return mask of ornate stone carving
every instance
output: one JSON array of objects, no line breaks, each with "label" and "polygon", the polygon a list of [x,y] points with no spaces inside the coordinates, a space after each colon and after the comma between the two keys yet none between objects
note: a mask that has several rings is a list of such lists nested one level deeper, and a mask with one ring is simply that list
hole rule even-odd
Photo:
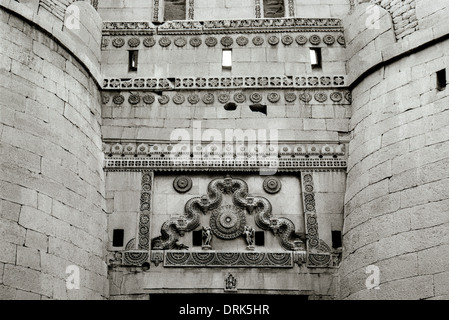
[{"label": "ornate stone carving", "polygon": [[222,37],[220,42],[224,47],[228,47],[232,45],[233,43],[233,38],[232,38],[229,36],[224,36],[226,37]]},{"label": "ornate stone carving", "polygon": [[109,78],[104,79],[104,89],[130,88],[139,90],[150,89],[167,89],[174,85],[178,89],[192,89],[241,88],[263,88],[267,87],[288,88],[308,88],[320,85],[324,87],[345,87],[345,77],[340,75],[334,76],[328,76],[324,75],[319,77],[315,76],[296,76],[292,77],[282,76],[274,76],[270,77],[264,76],[229,77],[197,78],[175,78],[173,82],[165,78],[145,78],[125,79]]},{"label": "ornate stone carving", "polygon": [[[248,187],[245,181],[227,176],[223,179],[214,179],[209,183],[207,196],[191,198],[185,205],[185,215],[177,218],[172,218],[164,223],[161,228],[161,236],[154,240],[154,249],[173,249],[179,236],[186,232],[191,231],[198,227],[200,223],[199,215],[213,209],[210,220],[210,225],[213,232],[217,237],[224,239],[234,239],[242,234],[246,223],[246,219],[244,211],[248,203]],[[258,208],[257,213],[254,217],[254,221],[258,227],[264,230],[272,230],[279,237],[281,246],[288,250],[299,250],[303,249],[302,242],[295,233],[295,228],[293,223],[288,219],[281,217],[276,219],[272,215],[270,202],[265,198],[259,197],[250,197],[255,206]],[[234,205],[230,205],[220,206],[223,193],[231,193]]]},{"label": "ornate stone carving", "polygon": [[310,102],[312,99],[312,95],[310,93],[306,92],[303,92],[298,95],[298,96],[300,100],[306,103]]},{"label": "ornate stone carving", "polygon": [[123,264],[126,265],[137,266],[141,266],[143,263],[148,262],[149,254],[148,252],[136,251],[131,251],[129,252],[124,252]]},{"label": "ornate stone carving", "polygon": [[309,42],[313,45],[317,45],[321,42],[321,38],[317,35],[313,35],[309,37]]},{"label": "ornate stone carving", "polygon": [[257,18],[261,18],[261,0],[255,0],[255,17]]},{"label": "ornate stone carving", "polygon": [[219,102],[224,104],[228,102],[230,98],[229,94],[226,93],[222,93],[218,95],[218,100]]},{"label": "ornate stone carving", "polygon": [[349,102],[353,101],[352,100],[352,95],[350,91],[347,91],[344,95],[345,99]]},{"label": "ornate stone carving", "polygon": [[142,97],[143,102],[146,104],[151,104],[155,102],[155,98],[154,95],[148,94]]},{"label": "ornate stone carving", "polygon": [[331,261],[330,248],[324,241],[319,238],[318,227],[318,222],[315,207],[314,187],[313,182],[313,177],[311,173],[303,173],[301,177],[303,189],[303,198],[305,211],[308,254],[308,266],[319,267],[326,267]]},{"label": "ornate stone carving", "polygon": [[125,43],[124,39],[122,38],[114,38],[112,41],[113,46],[118,48],[122,47]]},{"label": "ornate stone carving", "polygon": [[189,103],[193,104],[197,104],[200,100],[200,98],[198,94],[192,93],[194,94],[190,94],[187,99]]},{"label": "ornate stone carving", "polygon": [[331,45],[335,43],[335,37],[331,35],[328,34],[323,37],[323,42],[328,45]]},{"label": "ornate stone carving", "polygon": [[190,20],[194,20],[194,9],[195,5],[194,4],[194,0],[189,0],[188,5],[188,19]]},{"label": "ornate stone carving", "polygon": [[210,220],[210,224],[213,234],[222,239],[234,239],[238,237],[243,234],[245,223],[246,225],[246,219],[245,215],[243,211],[237,207],[231,205],[227,205],[216,209],[213,211]]},{"label": "ornate stone carving", "polygon": [[112,100],[113,100],[113,103],[119,105],[123,104],[125,100],[123,95],[115,95]]},{"label": "ornate stone carving", "polygon": [[327,100],[327,96],[326,94],[322,92],[319,92],[314,95],[315,100],[321,103],[325,102]]},{"label": "ornate stone carving", "polygon": [[303,45],[307,43],[308,40],[306,36],[302,35],[298,35],[295,39],[295,40],[299,45]]},{"label": "ornate stone carving", "polygon": [[138,104],[140,101],[140,96],[135,94],[130,94],[128,98],[128,102],[132,105]]},{"label": "ornate stone carving", "polygon": [[212,47],[216,46],[218,42],[216,38],[214,37],[207,37],[205,40],[205,42],[208,47]]},{"label": "ornate stone carving", "polygon": [[153,21],[159,21],[159,0],[153,0]]},{"label": "ornate stone carving", "polygon": [[146,47],[153,47],[156,43],[156,39],[155,41],[154,37],[146,37],[143,41],[143,45]]},{"label": "ornate stone carving", "polygon": [[253,227],[245,225],[244,228],[243,234],[245,238],[245,240],[247,244],[247,249],[249,250],[253,250],[255,249],[254,245],[254,241],[255,231]]},{"label": "ornate stone carving", "polygon": [[272,37],[271,35],[268,39],[268,43],[271,45],[277,45],[279,43],[279,39],[278,37],[273,35]]},{"label": "ornate stone carving", "polygon": [[173,101],[174,103],[179,105],[184,103],[185,102],[185,98],[184,95],[178,93],[173,96]]},{"label": "ornate stone carving", "polygon": [[110,96],[108,95],[104,95],[106,94],[102,95],[102,102],[103,104],[107,104],[110,100]]},{"label": "ornate stone carving", "polygon": [[242,267],[281,268],[292,268],[294,263],[293,258],[293,254],[298,255],[295,262],[299,264],[302,262],[300,257],[305,257],[306,253],[305,251],[286,252],[227,252],[203,251],[197,252],[193,251],[165,251],[164,267]]},{"label": "ornate stone carving", "polygon": [[167,104],[170,100],[169,96],[164,94],[162,95],[158,98],[158,102],[162,105],[163,105]]},{"label": "ornate stone carving", "polygon": [[208,226],[203,226],[202,231],[203,246],[202,247],[203,249],[207,249],[211,248],[212,232],[211,228]]},{"label": "ornate stone carving", "polygon": [[279,192],[281,188],[281,183],[279,179],[274,177],[269,177],[265,179],[263,183],[263,188],[266,192],[270,194],[274,194]]},{"label": "ornate stone carving", "polygon": [[202,43],[202,41],[200,37],[196,36],[194,37],[192,37],[189,41],[190,45],[193,47],[199,47]]},{"label": "ornate stone carving", "polygon": [[154,263],[156,265],[154,266],[159,266],[160,263],[163,263],[164,259],[164,251],[160,251],[152,250],[150,256],[150,261]]},{"label": "ornate stone carving", "polygon": [[[312,168],[324,170],[341,169],[346,168],[345,149],[345,144],[310,144],[306,145],[298,144],[290,144],[287,152],[267,146],[267,150],[261,149],[251,151],[248,155],[241,154],[232,144],[224,147],[223,153],[216,154],[212,163],[208,163],[209,159],[202,156],[206,146],[196,145],[197,151],[194,151],[193,157],[182,157],[178,160],[168,149],[168,145],[163,145],[151,143],[140,143],[138,148],[134,148],[134,152],[123,155],[123,149],[126,144],[114,143],[103,143],[105,158],[105,170],[127,170],[146,169],[166,171],[195,171],[199,170],[218,171],[222,170],[237,171],[246,171],[250,172],[267,169],[274,167],[280,172],[297,172],[307,168]],[[258,162],[250,161],[250,156]],[[239,158],[233,157],[239,153]],[[191,145],[187,145],[193,150]],[[139,148],[144,148],[141,152]],[[268,158],[266,152],[269,152]]]},{"label": "ornate stone carving", "polygon": [[295,93],[289,92],[287,93],[285,93],[284,98],[286,102],[291,103],[295,101],[297,97]]},{"label": "ornate stone carving", "polygon": [[295,5],[294,0],[288,0],[288,9],[289,15],[290,17],[294,17],[295,15]]},{"label": "ornate stone carving", "polygon": [[240,46],[245,46],[247,45],[249,41],[247,37],[243,36],[239,36],[238,38],[237,36],[236,43]]},{"label": "ornate stone carving", "polygon": [[262,95],[258,93],[252,93],[250,96],[250,100],[254,103],[258,103],[262,101]]},{"label": "ornate stone carving", "polygon": [[203,96],[202,101],[206,104],[212,104],[214,101],[214,95],[211,93],[207,93]]},{"label": "ornate stone carving", "polygon": [[274,103],[278,102],[280,99],[280,95],[278,93],[274,92],[269,94],[268,93],[267,100],[268,98],[269,102]]},{"label": "ornate stone carving", "polygon": [[102,37],[101,44],[101,48],[104,49],[109,45],[109,39],[108,39],[104,37]]},{"label": "ornate stone carving", "polygon": [[343,97],[341,93],[339,92],[333,92],[332,94],[331,92],[330,99],[334,102],[339,102],[341,101]]},{"label": "ornate stone carving", "polygon": [[183,37],[178,37],[174,40],[174,44],[178,47],[183,47],[187,44],[187,40]]},{"label": "ornate stone carving", "polygon": [[176,191],[180,193],[184,193],[189,191],[192,187],[192,181],[190,177],[186,176],[179,176],[175,178],[173,182],[173,186]]},{"label": "ornate stone carving", "polygon": [[234,101],[238,103],[242,103],[246,101],[246,97],[242,92],[238,92],[234,94]]},{"label": "ornate stone carving", "polygon": [[140,39],[136,37],[135,37],[128,39],[128,45],[133,48],[139,46],[140,44]]},{"label": "ornate stone carving", "polygon": [[171,39],[168,37],[161,37],[159,40],[159,45],[162,47],[168,47],[171,43]]},{"label": "ornate stone carving", "polygon": [[282,43],[285,45],[291,45],[294,41],[293,37],[289,35],[284,35],[281,39]]},{"label": "ornate stone carving", "polygon": [[253,37],[252,41],[255,46],[261,46],[264,42],[264,38],[260,36],[257,36]]},{"label": "ornate stone carving", "polygon": [[345,39],[343,35],[339,35],[337,38],[337,41],[340,45],[344,46],[345,44]]}]

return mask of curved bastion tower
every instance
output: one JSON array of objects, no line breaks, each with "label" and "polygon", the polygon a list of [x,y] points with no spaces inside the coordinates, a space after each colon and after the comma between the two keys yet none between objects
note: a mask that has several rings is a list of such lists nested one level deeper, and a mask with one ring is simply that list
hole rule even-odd
[{"label": "curved bastion tower", "polygon": [[445,0],[213,0],[96,0],[90,1],[52,0],[0,0],[0,299],[147,299],[170,294],[174,297],[184,294],[207,295],[288,295],[300,299],[449,299],[449,110],[446,66],[449,62],[449,6]]}]

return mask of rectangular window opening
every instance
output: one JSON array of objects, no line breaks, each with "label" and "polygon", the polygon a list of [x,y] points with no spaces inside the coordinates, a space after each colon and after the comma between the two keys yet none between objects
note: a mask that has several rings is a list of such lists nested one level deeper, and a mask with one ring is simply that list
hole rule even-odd
[{"label": "rectangular window opening", "polygon": [[232,67],[232,50],[230,49],[223,49],[222,56],[222,65],[223,69],[231,69]]},{"label": "rectangular window opening", "polygon": [[255,234],[255,245],[258,246],[264,246],[265,242],[264,235],[265,234],[264,231],[256,231]]},{"label": "rectangular window opening", "polygon": [[113,239],[112,243],[113,247],[122,247],[124,244],[124,230],[122,229],[114,229],[113,232]]},{"label": "rectangular window opening", "polygon": [[129,53],[129,71],[137,71],[138,57],[138,50],[130,50]]},{"label": "rectangular window opening", "polygon": [[332,237],[332,247],[335,249],[343,246],[342,245],[341,231],[331,231]]},{"label": "rectangular window opening", "polygon": [[192,245],[195,246],[202,246],[202,230],[197,230],[199,231],[193,231],[192,234]]},{"label": "rectangular window opening", "polygon": [[312,69],[317,69],[321,68],[321,59],[322,61],[321,52],[321,48],[310,48],[310,58]]},{"label": "rectangular window opening", "polygon": [[267,18],[280,18],[285,17],[285,7],[284,0],[263,0],[263,5],[264,17]]},{"label": "rectangular window opening", "polygon": [[446,75],[446,69],[442,69],[444,70],[441,70],[436,73],[437,83],[437,90],[441,91],[444,90],[445,90],[447,84]]}]

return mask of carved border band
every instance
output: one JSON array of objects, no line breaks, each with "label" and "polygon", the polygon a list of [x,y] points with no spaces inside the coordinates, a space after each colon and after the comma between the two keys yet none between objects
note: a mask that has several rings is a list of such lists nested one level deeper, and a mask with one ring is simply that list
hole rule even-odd
[{"label": "carved border band", "polygon": [[151,90],[163,90],[186,89],[190,90],[221,89],[252,88],[321,88],[346,87],[346,76],[342,75],[323,75],[319,76],[303,75],[297,76],[257,76],[235,77],[200,77],[192,78],[190,77],[170,79],[164,78],[137,78],[131,79],[109,78],[105,78],[103,82],[103,89],[111,89],[115,90],[120,89]]},{"label": "carved border band", "polygon": [[[251,267],[262,268],[266,267],[285,268],[292,268],[294,264],[293,257],[293,252],[220,252],[210,251],[206,252],[184,251],[170,251],[168,250],[164,252],[164,267]],[[151,256],[156,258],[160,261],[160,256]],[[157,251],[151,251],[156,253]]]},{"label": "carved border band", "polygon": [[[229,20],[210,20],[202,21],[194,20],[168,21],[157,27],[149,21],[136,21],[122,22],[108,21],[103,23],[103,35],[136,34],[157,34],[161,35],[178,34],[188,35],[242,33],[277,32],[343,32],[343,25],[341,19],[335,18],[276,18]],[[159,21],[160,9],[158,4],[153,13],[153,21]],[[154,0],[155,3],[159,3],[159,0]]]},{"label": "carved border band", "polygon": [[307,267],[328,267],[332,262],[330,253],[331,249],[324,241],[319,238],[318,225],[318,221],[316,212],[315,193],[313,179],[313,173],[308,173],[302,172],[301,174],[303,203],[306,226],[307,246]]}]

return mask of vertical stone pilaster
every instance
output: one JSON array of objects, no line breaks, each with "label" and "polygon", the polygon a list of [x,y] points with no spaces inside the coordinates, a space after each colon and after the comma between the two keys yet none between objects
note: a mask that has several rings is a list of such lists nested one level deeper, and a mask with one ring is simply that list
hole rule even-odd
[{"label": "vertical stone pilaster", "polygon": [[309,267],[326,267],[331,261],[330,253],[331,249],[324,241],[319,238],[319,232],[317,215],[316,211],[315,194],[313,180],[313,174],[310,172],[301,172],[301,177],[302,195],[305,219],[305,227],[307,238],[306,247],[307,245],[307,263]]}]

